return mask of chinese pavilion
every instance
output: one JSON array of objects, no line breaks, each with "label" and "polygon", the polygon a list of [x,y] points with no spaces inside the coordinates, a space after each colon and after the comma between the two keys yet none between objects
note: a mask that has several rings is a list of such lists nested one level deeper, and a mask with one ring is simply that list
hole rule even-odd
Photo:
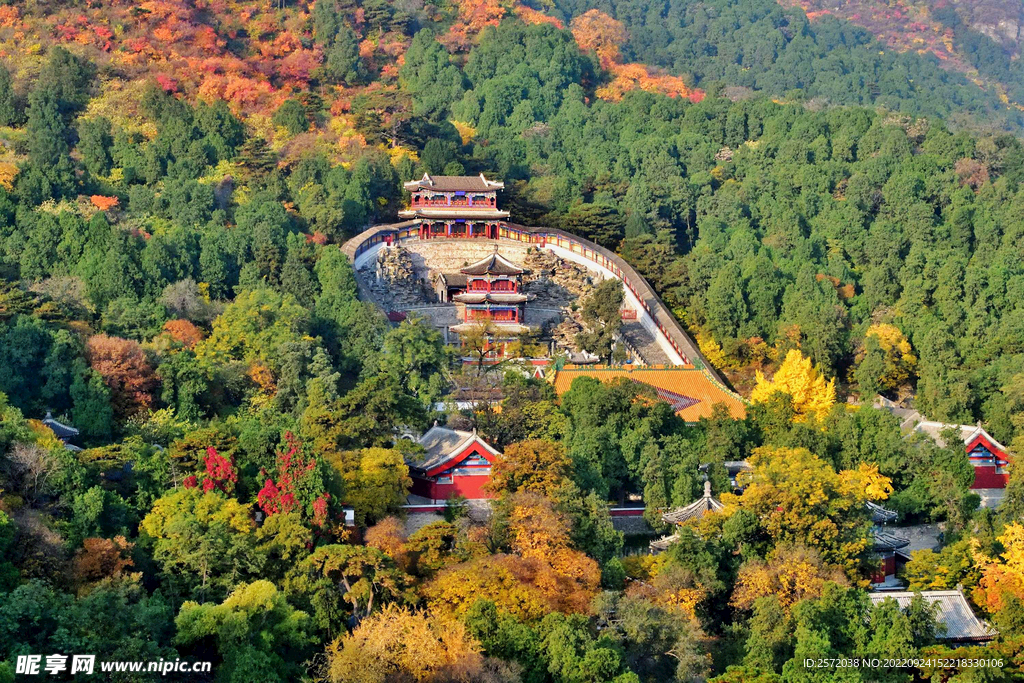
[{"label": "chinese pavilion", "polygon": [[[679,526],[693,520],[698,520],[710,514],[721,512],[725,506],[718,500],[712,496],[711,485],[710,481],[704,481],[704,492],[702,497],[686,506],[667,511],[662,516],[662,522]],[[662,552],[679,540],[678,532],[668,535],[650,542],[651,553],[657,553]]]},{"label": "chinese pavilion", "polygon": [[419,221],[419,235],[420,239],[437,238],[482,238],[497,239],[510,213],[497,208],[497,191],[505,187],[502,182],[488,180],[481,174],[477,176],[432,176],[425,172],[421,179],[405,183],[404,188],[411,193],[410,209],[398,212],[401,218]]},{"label": "chinese pavilion", "polygon": [[492,324],[499,330],[514,333],[524,331],[524,309],[528,297],[521,292],[523,275],[526,271],[495,252],[486,258],[461,269],[460,274],[465,277],[465,290],[451,297],[462,309],[463,324],[452,328],[457,332],[471,325]]},{"label": "chinese pavilion", "polygon": [[471,433],[439,426],[435,423],[418,441],[425,451],[425,457],[421,460],[406,458],[412,480],[411,493],[435,501],[443,501],[454,495],[461,495],[470,500],[494,497],[484,487],[490,481],[492,462],[501,454],[478,436],[475,429]]}]

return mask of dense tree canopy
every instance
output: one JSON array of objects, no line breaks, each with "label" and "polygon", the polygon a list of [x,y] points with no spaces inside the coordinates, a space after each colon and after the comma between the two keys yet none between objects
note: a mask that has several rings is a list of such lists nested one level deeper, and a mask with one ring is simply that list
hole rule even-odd
[{"label": "dense tree canopy", "polygon": [[[926,58],[887,50],[839,19],[817,21],[766,0],[554,2],[538,8],[486,0],[431,3],[319,0],[315,4],[188,3],[22,3],[0,8],[0,393],[0,681],[20,653],[89,652],[114,660],[213,660],[216,680],[599,682],[812,680],[805,657],[948,655],[925,603],[870,605],[862,588],[876,565],[866,501],[884,502],[908,522],[944,522],[944,547],[915,554],[904,575],[912,589],[961,587],[1002,634],[987,652],[1006,658],[1005,677],[1018,676],[1024,621],[1024,480],[1014,471],[1003,507],[979,512],[971,463],[955,435],[942,445],[903,435],[898,417],[872,406],[877,395],[913,404],[931,419],[978,422],[1017,453],[1024,444],[1024,275],[1020,255],[1024,150],[1012,131],[1020,115]],[[342,243],[370,225],[395,221],[406,198],[401,183],[427,172],[501,178],[513,221],[566,229],[619,253],[645,277],[730,383],[752,399],[742,419],[721,407],[688,425],[646,384],[579,378],[565,394],[510,363],[473,376],[503,396],[491,405],[441,408],[462,365],[435,328],[416,316],[394,325],[361,292]],[[421,449],[408,439],[436,422],[476,432],[496,447],[489,514],[456,498],[428,525],[403,511]],[[617,363],[625,293],[608,278],[571,307],[583,323],[577,344],[605,362]],[[725,510],[672,530],[661,513],[702,496],[705,479]],[[644,507],[647,535],[623,535],[611,506]],[[47,412],[80,430],[72,450],[39,421]],[[676,540],[661,556],[635,553],[665,531]],[[972,38],[980,72],[996,70],[984,41]],[[749,462],[736,492],[725,463]],[[934,672],[881,672],[887,682]],[[953,681],[975,680],[967,669],[941,673]],[[487,352],[486,328],[466,345]]]}]

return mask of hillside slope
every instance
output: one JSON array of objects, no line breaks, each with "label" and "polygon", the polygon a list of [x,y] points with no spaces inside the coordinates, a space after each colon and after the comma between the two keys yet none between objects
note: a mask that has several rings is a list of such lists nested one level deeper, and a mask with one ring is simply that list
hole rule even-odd
[{"label": "hillside slope", "polygon": [[935,56],[944,68],[963,73],[974,82],[1019,109],[1024,102],[1024,75],[1020,70],[1018,61],[1024,41],[1024,4],[1003,0],[898,0],[894,2],[880,2],[876,0],[779,0],[784,6],[800,6],[813,21],[829,15],[844,19],[865,28],[882,43],[897,50]]},{"label": "hillside slope", "polygon": [[[964,50],[944,43],[941,37],[897,3],[894,8],[868,0],[861,3],[814,0],[799,3],[785,0],[786,8],[771,0],[670,0],[661,3],[648,0],[558,0],[557,11],[570,18],[597,9],[623,22],[627,33],[622,52],[630,59],[688,76],[700,88],[712,82],[821,103],[874,105],[905,113],[945,117],[956,125],[998,127],[1020,133],[1022,113],[1006,101],[1005,95],[978,78],[968,78],[967,60],[960,69],[945,68],[942,60],[951,61]],[[933,49],[914,50],[919,36],[908,33],[920,23],[921,45],[931,44]],[[997,63],[986,53],[975,58],[982,63]],[[959,15],[949,9],[949,22]]]}]

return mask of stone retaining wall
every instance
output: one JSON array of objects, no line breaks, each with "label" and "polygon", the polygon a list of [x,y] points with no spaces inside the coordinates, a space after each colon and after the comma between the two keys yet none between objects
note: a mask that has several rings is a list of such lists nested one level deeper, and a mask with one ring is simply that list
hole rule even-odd
[{"label": "stone retaining wall", "polygon": [[[683,329],[644,278],[615,253],[583,238],[557,229],[539,228],[508,224],[499,240],[458,240],[459,247],[474,250],[489,245],[492,252],[496,242],[501,252],[515,244],[545,248],[561,256],[586,265],[590,270],[615,277],[624,283],[627,300],[638,305],[638,318],[654,335],[671,360],[678,363],[683,357],[702,370],[714,381],[725,386],[723,379],[701,353],[696,344]],[[365,264],[387,240],[401,240],[405,246],[412,240],[423,244],[431,241],[420,241],[416,229],[416,220],[395,224],[374,226],[346,242],[342,248],[357,269]],[[451,244],[454,240],[445,240],[442,244]]]}]

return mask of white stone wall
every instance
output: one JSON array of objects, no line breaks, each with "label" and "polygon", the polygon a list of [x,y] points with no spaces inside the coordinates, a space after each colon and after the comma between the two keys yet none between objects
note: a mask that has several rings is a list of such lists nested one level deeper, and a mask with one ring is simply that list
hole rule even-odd
[{"label": "white stone wall", "polygon": [[[409,251],[418,270],[429,267],[442,272],[456,272],[465,264],[480,260],[493,252],[497,243],[499,253],[515,263],[522,263],[525,259],[527,248],[539,246],[506,239],[496,240],[422,240],[415,238],[402,241],[402,246]],[[638,320],[653,336],[672,364],[683,365],[685,360],[674,348],[636,296],[629,289],[624,287],[625,300],[638,314]],[[582,255],[548,243],[544,248],[563,259],[575,262],[604,278],[617,278],[612,271]],[[356,258],[355,268],[359,268],[374,258],[381,245],[376,245]]]},{"label": "white stone wall", "polygon": [[[665,353],[672,364],[680,365],[684,364],[684,359],[672,346],[658,327],[655,321],[641,304],[638,298],[632,291],[624,287],[625,300],[638,314],[637,320],[653,335],[659,346]],[[605,279],[610,278],[619,279],[612,271],[580,254],[555,245],[546,245],[546,249],[564,259],[575,262],[600,275]]]}]

